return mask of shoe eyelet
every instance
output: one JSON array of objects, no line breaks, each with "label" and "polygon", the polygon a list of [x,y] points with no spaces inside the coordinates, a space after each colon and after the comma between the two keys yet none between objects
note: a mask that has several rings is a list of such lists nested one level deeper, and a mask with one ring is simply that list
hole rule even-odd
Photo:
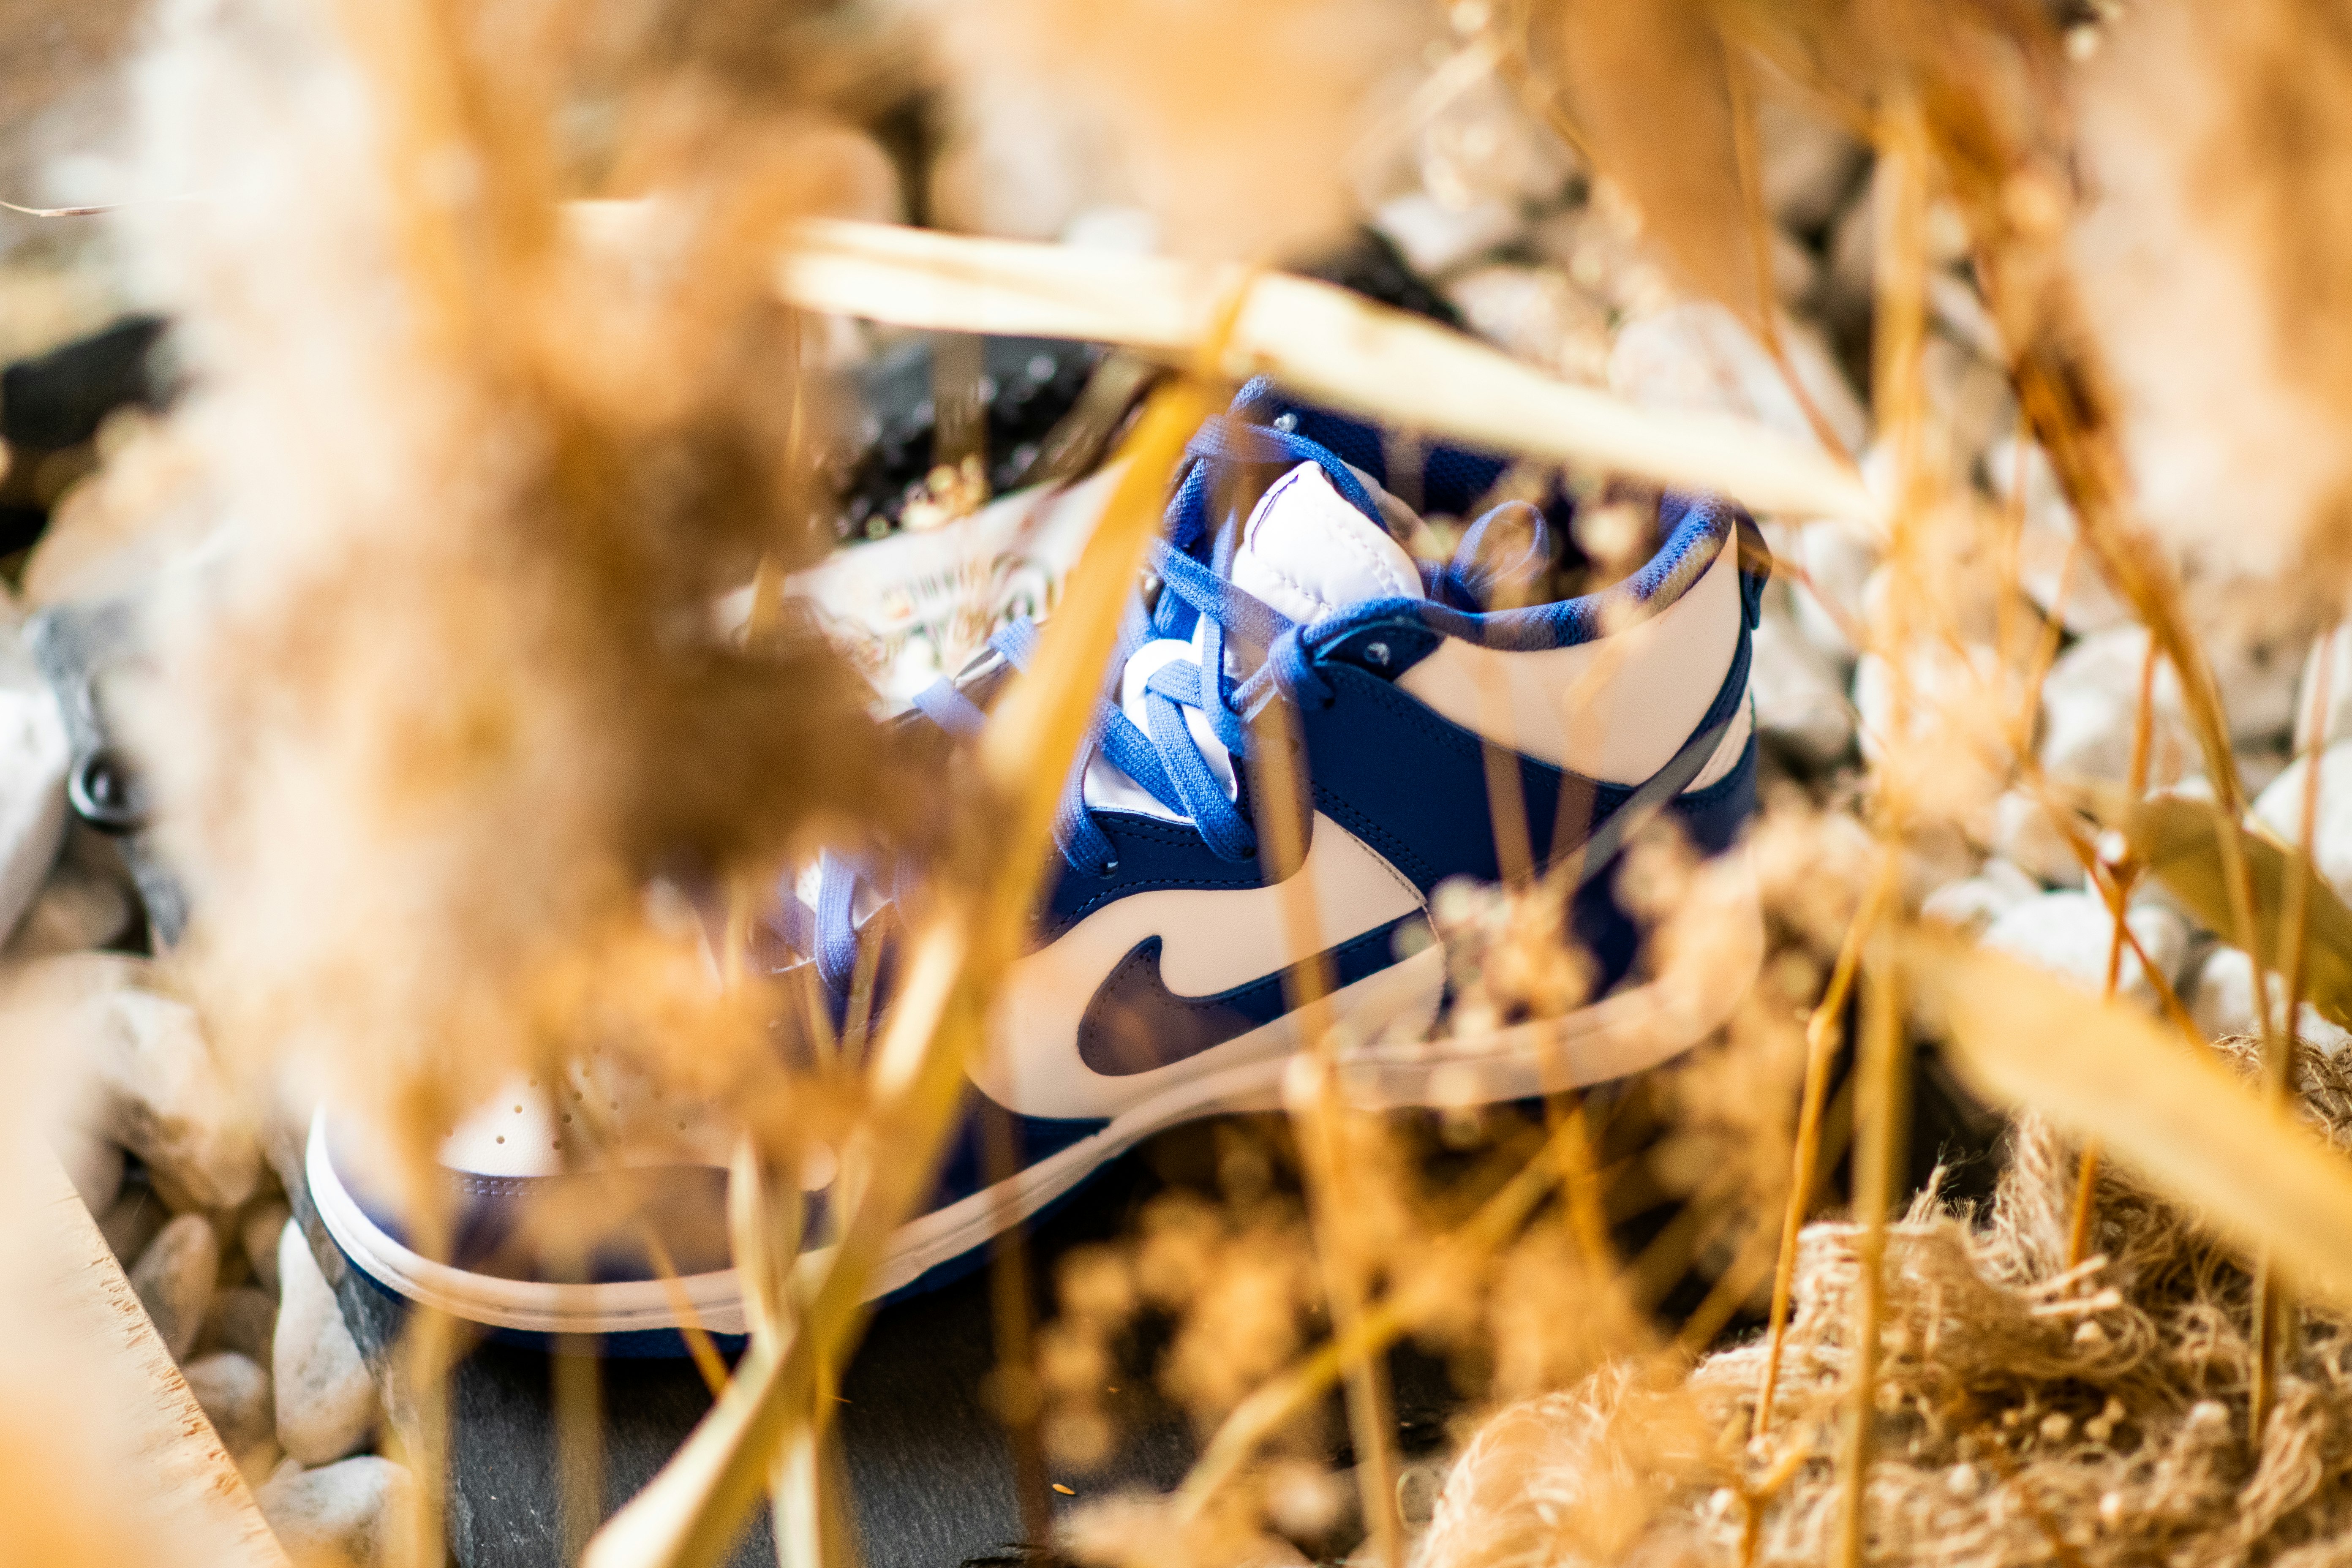
[{"label": "shoe eyelet", "polygon": [[1389,645],[1382,641],[1373,641],[1365,646],[1364,652],[1365,656],[1371,664],[1384,667],[1388,664],[1391,655]]},{"label": "shoe eyelet", "polygon": [[1119,869],[1120,862],[1113,858],[1100,867],[1096,873],[1098,877],[1107,879],[1117,874]]},{"label": "shoe eyelet", "polygon": [[136,833],[146,826],[145,789],[121,752],[112,748],[101,747],[77,759],[68,776],[67,796],[75,816],[97,830],[114,837]]}]

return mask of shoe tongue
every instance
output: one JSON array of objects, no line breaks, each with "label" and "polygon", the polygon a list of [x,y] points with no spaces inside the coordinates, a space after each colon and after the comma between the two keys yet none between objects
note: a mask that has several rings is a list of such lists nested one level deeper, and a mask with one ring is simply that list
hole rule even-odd
[{"label": "shoe tongue", "polygon": [[1370,600],[1425,596],[1412,558],[1389,533],[1344,498],[1317,464],[1306,461],[1282,477],[1262,498],[1248,519],[1231,567],[1231,582],[1297,623],[1310,623],[1336,610]]},{"label": "shoe tongue", "polygon": [[[1318,465],[1310,460],[1285,474],[1262,498],[1245,523],[1229,574],[1231,582],[1298,624],[1310,623],[1335,610],[1376,599],[1425,597],[1412,560],[1389,533],[1342,497]],[[1156,639],[1134,650],[1120,676],[1121,708],[1137,728],[1151,733],[1146,690],[1150,677],[1170,663],[1205,657],[1205,620],[1189,639]],[[1171,817],[1172,812],[1123,775],[1098,751],[1088,763],[1082,787],[1087,805]],[[1182,718],[1202,759],[1229,798],[1236,795],[1232,760],[1202,710],[1186,707]],[[1226,675],[1245,679],[1258,653],[1229,640],[1224,647]],[[1366,481],[1376,500],[1402,513],[1404,508]]]}]

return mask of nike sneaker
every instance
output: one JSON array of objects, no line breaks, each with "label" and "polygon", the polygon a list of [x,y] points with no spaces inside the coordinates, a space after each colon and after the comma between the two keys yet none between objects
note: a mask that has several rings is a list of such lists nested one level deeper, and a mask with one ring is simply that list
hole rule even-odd
[{"label": "nike sneaker", "polygon": [[[1648,974],[1613,873],[1633,835],[1665,818],[1698,853],[1730,863],[1756,796],[1748,669],[1768,559],[1745,514],[1717,500],[1669,493],[1635,509],[1634,569],[1609,580],[1580,551],[1566,494],[1492,506],[1442,552],[1432,517],[1466,518],[1516,475],[1505,457],[1407,441],[1255,384],[1192,440],[1095,728],[1068,783],[1034,931],[1004,981],[965,1110],[927,1208],[895,1236],[876,1291],[918,1287],[970,1266],[997,1230],[1035,1214],[1144,1137],[1187,1119],[1277,1106],[1286,1061],[1307,1043],[1293,1011],[1295,970],[1318,965],[1340,1039],[1342,1087],[1360,1104],[1441,1107],[1524,1099],[1641,1071],[1702,1037],[1729,1015],[1762,953],[1751,882],[1739,926],[1753,941],[1712,944],[1701,976]],[[391,1292],[493,1328],[531,1334],[601,1334],[615,1353],[667,1347],[688,1317],[723,1335],[744,1326],[727,1247],[725,1129],[711,1128],[708,1160],[583,1173],[562,1153],[564,1097],[590,1091],[577,1082],[518,1088],[454,1133],[442,1152],[458,1239],[447,1263],[408,1247],[396,1207],[357,1178],[328,1118],[313,1123],[307,1168],[320,1216],[353,1265]],[[1491,881],[1551,875],[1591,963],[1591,1000],[1567,1016],[1523,1022],[1476,1040],[1427,1041],[1446,992],[1446,962],[1429,928],[1432,894],[1451,878]],[[879,885],[830,857],[783,890],[760,934],[762,968],[806,968],[842,1014],[863,961],[887,1006],[889,907]],[[1250,760],[1267,703],[1284,707],[1312,804],[1299,863],[1275,867],[1262,852]],[[983,728],[994,692],[1034,650],[1034,628],[1016,622],[972,668],[924,692],[905,720],[961,735]],[[635,1234],[598,1238],[589,1265],[560,1279],[522,1238],[530,1205],[635,1215]],[[1009,1117],[1017,1154],[1012,1175],[991,1184],[980,1131],[986,1115]],[[595,1091],[622,1117],[668,1108],[599,1080]],[[1316,930],[1291,917],[1301,879]]]}]

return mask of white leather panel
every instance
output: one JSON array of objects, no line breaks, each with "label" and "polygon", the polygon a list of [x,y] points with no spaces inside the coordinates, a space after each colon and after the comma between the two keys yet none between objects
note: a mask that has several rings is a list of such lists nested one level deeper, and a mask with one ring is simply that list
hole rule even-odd
[{"label": "white leather panel", "polygon": [[1299,464],[1276,482],[1260,500],[1246,523],[1232,568],[1232,583],[1297,622],[1307,625],[1338,609],[1373,599],[1423,596],[1411,557],[1391,537],[1342,497],[1316,463]]},{"label": "white leather panel", "polygon": [[468,1114],[442,1143],[439,1163],[459,1173],[495,1177],[544,1177],[589,1165],[632,1167],[682,1163],[727,1164],[733,1139],[730,1123],[706,1103],[691,1100],[630,1064],[593,1050],[564,1066],[560,1079],[551,1086],[544,1077],[516,1076],[494,1097]]},{"label": "white leather panel", "polygon": [[443,1166],[472,1174],[504,1177],[536,1177],[560,1173],[563,1168],[556,1126],[544,1090],[518,1076],[504,1086],[497,1096],[467,1117],[445,1142],[439,1155]]},{"label": "white leather panel", "polygon": [[1736,549],[1727,543],[1712,564],[1672,605],[1634,626],[1574,647],[1528,652],[1491,650],[1451,637],[1399,679],[1398,686],[1449,720],[1496,742],[1598,781],[1631,784],[1647,781],[1683,746],[1712,704],[1736,653],[1741,615]]},{"label": "white leather panel", "polygon": [[1288,883],[1258,889],[1171,889],[1134,894],[1093,911],[1053,943],[1013,964],[992,1014],[987,1058],[973,1064],[972,1078],[992,1099],[1024,1116],[1066,1119],[1111,1117],[1178,1082],[1233,1064],[1252,1049],[1287,1050],[1290,1043],[1279,1022],[1185,1060],[1138,1074],[1113,1076],[1096,1073],[1077,1055],[1078,1025],[1090,1000],[1120,962],[1148,936],[1162,937],[1161,974],[1170,991],[1181,995],[1211,995],[1276,973],[1300,959],[1411,913],[1422,906],[1418,891],[1378,854],[1331,819],[1318,813],[1306,864],[1299,872],[1313,891],[1318,927],[1305,949],[1291,942],[1284,906],[1295,891]]}]

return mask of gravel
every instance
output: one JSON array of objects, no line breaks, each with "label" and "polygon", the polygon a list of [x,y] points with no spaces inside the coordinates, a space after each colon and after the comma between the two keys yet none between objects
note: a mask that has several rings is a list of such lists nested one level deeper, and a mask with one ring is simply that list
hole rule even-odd
[{"label": "gravel", "polygon": [[256,1502],[298,1568],[333,1564],[341,1568],[373,1568],[403,1560],[397,1535],[414,1482],[404,1467],[374,1456],[362,1456],[309,1469],[286,1468],[257,1489]]},{"label": "gravel", "polygon": [[274,1418],[269,1373],[251,1357],[234,1352],[222,1352],[192,1360],[182,1370],[190,1388],[233,1458],[272,1441]]},{"label": "gravel", "polygon": [[341,1313],[333,1290],[319,1269],[299,1225],[289,1220],[282,1230],[277,1256],[282,1291],[272,1351],[279,1439],[287,1453],[306,1465],[323,1465],[355,1452],[371,1437],[380,1415],[376,1388]]},{"label": "gravel", "polygon": [[203,1215],[185,1214],[164,1225],[131,1268],[129,1279],[174,1361],[184,1360],[194,1345],[205,1322],[220,1266],[220,1250],[212,1225]]}]

